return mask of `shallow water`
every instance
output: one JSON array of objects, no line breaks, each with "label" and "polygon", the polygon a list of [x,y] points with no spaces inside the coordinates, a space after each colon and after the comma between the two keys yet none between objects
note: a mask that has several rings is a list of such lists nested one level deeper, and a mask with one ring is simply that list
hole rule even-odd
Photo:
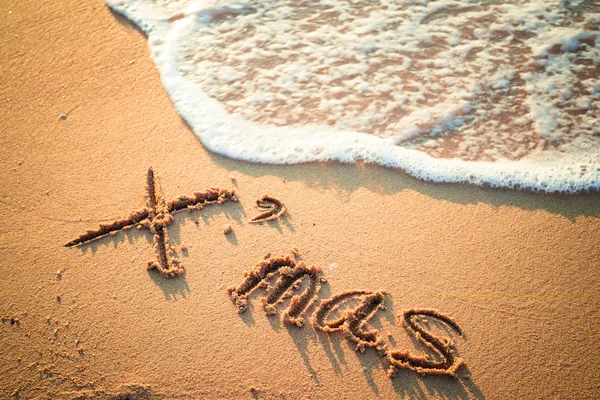
[{"label": "shallow water", "polygon": [[594,1],[472,1],[468,0],[280,1],[108,0],[108,5],[132,19],[148,34],[152,55],[166,87],[177,108],[207,148],[230,157],[265,163],[292,163],[331,159],[347,162],[362,160],[400,168],[424,179],[570,192],[600,187],[600,3]]}]

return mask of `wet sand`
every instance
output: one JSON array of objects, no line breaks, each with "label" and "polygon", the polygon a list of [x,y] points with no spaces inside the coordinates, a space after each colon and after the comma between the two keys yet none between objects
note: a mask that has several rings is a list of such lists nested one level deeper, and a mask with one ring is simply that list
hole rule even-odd
[{"label": "wet sand", "polygon": [[[426,183],[397,171],[370,165],[311,164],[291,166],[257,165],[233,160],[208,152],[183,122],[168,99],[147,50],[145,38],[131,23],[111,12],[102,2],[9,2],[0,6],[5,23],[0,27],[1,135],[0,179],[1,255],[0,398],[112,399],[117,398],[315,398],[594,398],[600,391],[600,304],[600,193],[567,196]],[[356,343],[341,331],[326,332],[304,322],[302,329],[280,319],[294,297],[284,295],[275,315],[266,315],[261,300],[268,293],[257,289],[247,297],[248,308],[241,314],[226,289],[240,284],[248,272],[267,255],[287,254],[296,247],[301,261],[321,269],[325,281],[302,316],[309,321],[322,301],[345,291],[387,292],[381,308],[368,318],[367,331],[377,330],[388,349],[408,351],[412,356],[435,355],[403,326],[404,310],[436,310],[456,323],[462,333],[435,318],[413,322],[437,337],[450,338],[455,356],[464,362],[453,376],[421,375],[409,368],[397,370],[393,379],[388,378],[389,361],[372,346],[356,352]],[[168,237],[187,273],[169,280],[146,264],[155,257],[152,232],[135,228],[67,249],[64,245],[89,230],[125,217],[146,205],[147,170],[153,167],[166,200],[216,187],[235,190],[240,200],[173,215]],[[250,223],[261,211],[255,204],[266,193],[284,202],[287,213],[274,221]]]}]

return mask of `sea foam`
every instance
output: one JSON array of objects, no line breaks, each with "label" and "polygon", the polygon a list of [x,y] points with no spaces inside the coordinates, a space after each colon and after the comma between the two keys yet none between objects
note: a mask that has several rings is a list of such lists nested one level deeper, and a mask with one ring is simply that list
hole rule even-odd
[{"label": "sea foam", "polygon": [[321,0],[267,0],[242,2],[229,0],[106,0],[110,7],[134,21],[147,34],[152,56],[175,107],[209,150],[231,157],[261,163],[297,163],[321,160],[365,161],[402,169],[422,179],[444,182],[467,182],[501,187],[570,192],[600,189],[600,7],[596,2],[555,0]]}]

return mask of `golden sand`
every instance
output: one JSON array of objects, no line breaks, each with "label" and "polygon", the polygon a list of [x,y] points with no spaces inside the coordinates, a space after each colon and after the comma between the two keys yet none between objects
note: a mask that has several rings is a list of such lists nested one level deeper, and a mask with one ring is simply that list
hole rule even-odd
[{"label": "golden sand", "polygon": [[[314,164],[271,166],[239,162],[207,152],[177,114],[150,59],[145,38],[127,21],[109,11],[102,1],[0,2],[1,31],[0,162],[0,215],[4,223],[0,232],[0,317],[0,398],[39,399],[185,399],[478,398],[596,398],[600,389],[600,273],[600,197],[597,193],[569,196],[425,183],[397,171],[369,165]],[[323,301],[345,291],[388,292],[380,308],[353,334],[357,337],[376,330],[393,356],[391,361],[370,346],[355,352],[357,343],[342,333],[290,326],[254,307],[265,293],[251,293],[246,312],[236,313],[226,290],[268,252],[279,253],[295,247],[327,277],[315,301],[292,318],[311,316]],[[239,199],[190,213],[173,213],[167,237],[186,265],[186,274],[168,280],[158,271],[139,268],[153,253],[154,234],[147,229],[122,229],[80,246],[63,247],[87,228],[114,223],[142,203],[142,178],[151,165],[159,173],[167,200],[209,185],[234,188]],[[284,200],[288,214],[266,224],[252,224],[255,201],[267,191]],[[445,371],[463,359],[455,377],[423,375],[411,369],[397,369],[393,379],[387,373],[395,361],[419,368]],[[453,319],[463,334],[459,336],[447,318],[402,313],[407,310],[434,310]],[[441,341],[419,341],[419,326]],[[290,308],[291,296],[276,305],[279,314]],[[446,353],[445,340],[452,340],[452,358]],[[233,232],[223,235],[225,225],[232,225]],[[310,277],[297,290],[306,290]],[[338,319],[334,312],[325,321]],[[420,353],[429,361],[417,361]]]}]

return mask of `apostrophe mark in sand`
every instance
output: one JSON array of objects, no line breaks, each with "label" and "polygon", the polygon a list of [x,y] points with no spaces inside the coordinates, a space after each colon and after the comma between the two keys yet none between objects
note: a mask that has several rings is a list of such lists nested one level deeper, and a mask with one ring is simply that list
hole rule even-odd
[{"label": "apostrophe mark in sand", "polygon": [[[239,286],[227,289],[240,314],[247,309],[248,296],[255,290],[263,287],[266,291],[266,297],[262,298],[263,307],[267,315],[275,315],[277,311],[276,306],[291,295],[292,291],[298,289],[303,279],[308,278],[310,286],[300,295],[293,295],[289,307],[282,313],[282,322],[302,327],[305,323],[301,315],[317,298],[316,294],[320,287],[320,283],[325,281],[323,277],[319,278],[320,268],[313,266],[308,266],[303,262],[296,262],[292,254],[290,255],[266,258],[260,262],[251,270],[244,273],[245,278]],[[273,285],[268,282],[278,273],[279,277]]]},{"label": "apostrophe mark in sand", "polygon": [[[366,331],[365,327],[368,322],[375,314],[377,310],[385,308],[383,304],[384,296],[388,293],[384,291],[373,292],[358,290],[360,291],[347,291],[336,295],[321,302],[312,317],[312,324],[315,328],[328,333],[336,331],[342,331],[347,338],[356,344],[356,350],[363,352],[366,347],[372,347],[383,352],[383,342],[377,330]],[[331,321],[327,321],[327,316],[332,312],[338,309],[341,304],[354,299],[360,300],[358,304],[353,310],[344,312],[340,317]]]},{"label": "apostrophe mark in sand", "polygon": [[387,352],[387,359],[391,363],[390,370],[390,376],[393,376],[396,368],[401,369],[411,369],[423,375],[445,375],[456,377],[458,368],[465,363],[461,358],[455,357],[452,347],[452,342],[447,338],[435,336],[418,324],[417,320],[421,317],[431,317],[443,322],[452,328],[460,335],[463,333],[457,323],[450,317],[435,310],[427,309],[411,309],[404,312],[403,318],[404,326],[415,338],[439,357],[442,361],[434,361],[426,356],[413,356],[408,351],[402,350],[391,350]]},{"label": "apostrophe mark in sand", "polygon": [[147,206],[139,210],[134,211],[127,217],[105,225],[101,224],[97,230],[89,230],[64,246],[69,247],[81,244],[109,235],[113,236],[117,234],[119,230],[127,230],[137,225],[138,229],[147,228],[153,233],[154,248],[156,253],[155,260],[149,262],[148,266],[149,270],[155,268],[166,277],[174,277],[180,275],[184,272],[179,260],[173,257],[173,252],[169,243],[167,227],[174,220],[173,213],[185,209],[189,211],[198,210],[207,205],[216,204],[221,204],[227,201],[239,201],[234,190],[211,188],[204,192],[196,192],[191,196],[180,196],[173,200],[166,202],[160,189],[158,180],[155,176],[152,167],[147,172]]},{"label": "apostrophe mark in sand", "polygon": [[271,221],[279,218],[285,214],[287,210],[283,203],[279,200],[269,195],[266,194],[256,201],[258,208],[266,210],[253,218],[250,222],[255,223],[260,223],[266,221]]}]

